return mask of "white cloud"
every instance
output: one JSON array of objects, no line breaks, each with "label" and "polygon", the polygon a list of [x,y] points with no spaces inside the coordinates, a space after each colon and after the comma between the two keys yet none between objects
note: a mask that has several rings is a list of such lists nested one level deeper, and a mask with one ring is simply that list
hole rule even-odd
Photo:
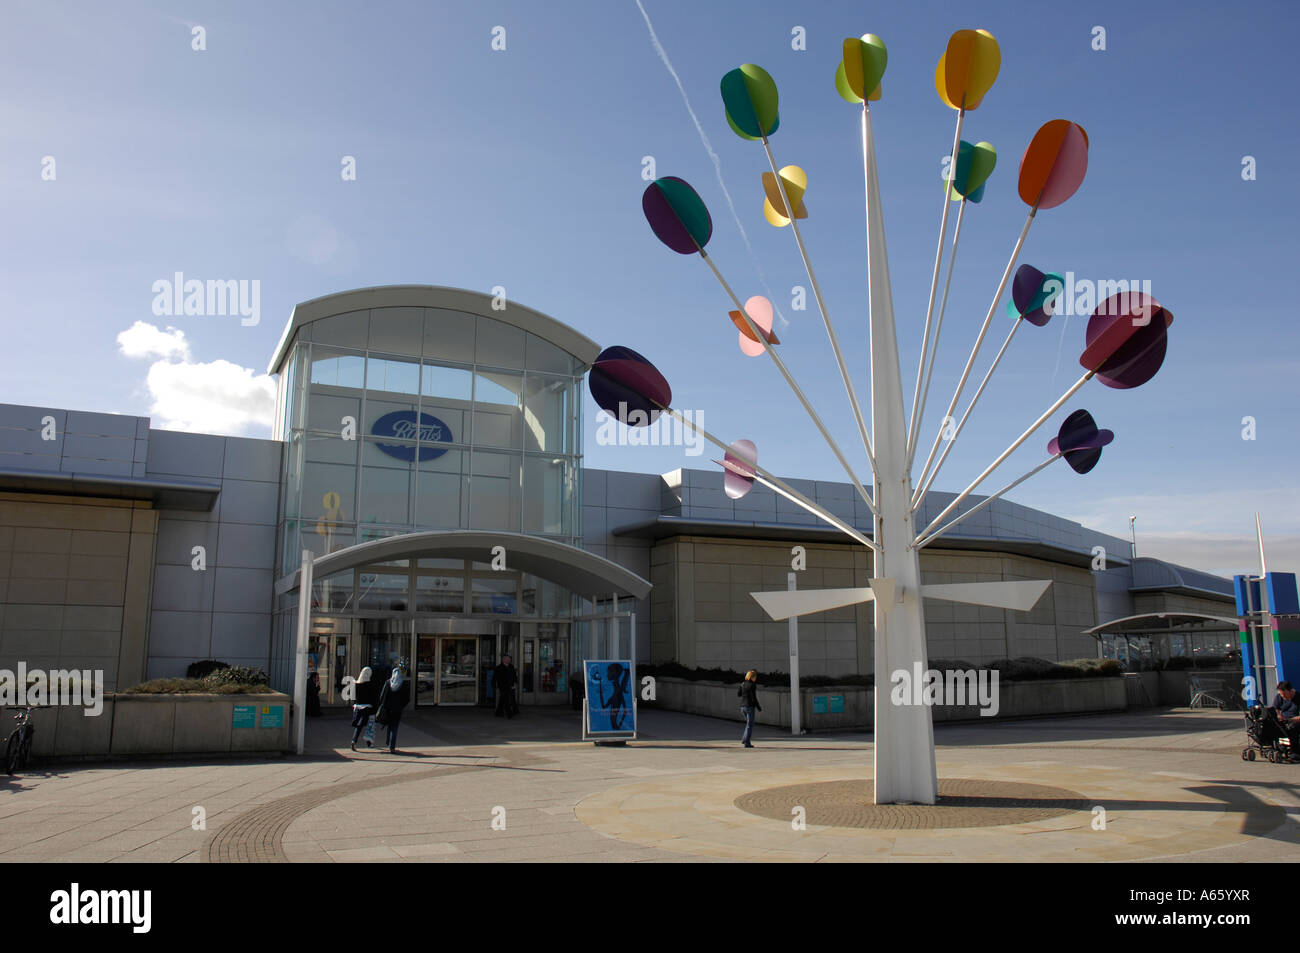
[{"label": "white cloud", "polygon": [[131,328],[118,335],[118,343],[122,353],[129,357],[162,357],[149,367],[146,382],[152,400],[150,411],[155,426],[165,429],[242,436],[251,428],[270,428],[274,417],[277,390],[274,378],[224,360],[193,362],[182,330],[168,328],[166,332],[138,320]]},{"label": "white cloud", "polygon": [[155,357],[167,358],[176,357],[186,359],[190,357],[189,347],[181,330],[169,326],[165,332],[153,325],[143,321],[137,321],[129,328],[121,332],[116,338],[120,351],[124,356],[132,358]]}]

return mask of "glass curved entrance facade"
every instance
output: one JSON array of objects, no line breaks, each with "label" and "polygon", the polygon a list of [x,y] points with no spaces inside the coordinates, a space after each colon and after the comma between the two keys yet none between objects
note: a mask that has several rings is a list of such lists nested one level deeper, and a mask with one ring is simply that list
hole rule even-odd
[{"label": "glass curved entrance facade", "polygon": [[[428,530],[497,530],[545,537],[576,546],[581,542],[581,384],[588,360],[517,323],[450,307],[385,306],[327,314],[301,323],[296,313],[283,349],[276,434],[284,443],[277,562],[281,577],[298,569],[304,549],[318,557],[370,540]],[[471,560],[428,558],[412,558],[366,566],[316,581],[312,589],[311,664],[320,676],[323,702],[342,702],[343,675],[402,664],[417,683],[416,703],[481,704],[491,699],[490,670],[504,651],[512,654],[523,688],[563,696],[570,666],[569,627],[575,596],[547,580]],[[286,596],[277,604],[276,643],[292,642],[296,599]],[[535,670],[525,674],[525,655]]]}]

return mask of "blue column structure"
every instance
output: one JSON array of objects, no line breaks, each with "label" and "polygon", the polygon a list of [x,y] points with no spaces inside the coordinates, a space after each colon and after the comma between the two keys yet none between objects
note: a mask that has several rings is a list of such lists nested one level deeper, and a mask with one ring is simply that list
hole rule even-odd
[{"label": "blue column structure", "polygon": [[1269,572],[1263,578],[1244,575],[1233,576],[1238,618],[1246,701],[1248,705],[1269,703],[1280,681],[1300,682],[1300,594],[1295,573]]}]

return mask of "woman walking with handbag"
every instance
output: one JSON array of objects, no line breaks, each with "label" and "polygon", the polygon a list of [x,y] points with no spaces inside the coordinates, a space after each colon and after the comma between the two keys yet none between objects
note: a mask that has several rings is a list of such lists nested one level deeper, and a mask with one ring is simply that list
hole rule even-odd
[{"label": "woman walking with handbag", "polygon": [[354,752],[363,730],[365,730],[367,747],[373,747],[373,719],[377,688],[372,679],[372,669],[368,666],[363,668],[355,683],[356,693],[353,708],[354,716],[351,724],[355,728],[351,743],[351,748]]},{"label": "woman walking with handbag", "polygon": [[387,742],[390,753],[396,753],[396,740],[403,710],[409,701],[410,689],[404,678],[401,668],[397,667],[393,671],[389,681],[384,684],[379,696],[376,719],[379,724],[387,727]]},{"label": "woman walking with handbag", "polygon": [[737,693],[741,700],[741,711],[745,718],[745,727],[742,737],[742,745],[747,748],[754,747],[751,742],[756,713],[762,710],[757,698],[756,689],[757,674],[755,670],[749,670]]}]

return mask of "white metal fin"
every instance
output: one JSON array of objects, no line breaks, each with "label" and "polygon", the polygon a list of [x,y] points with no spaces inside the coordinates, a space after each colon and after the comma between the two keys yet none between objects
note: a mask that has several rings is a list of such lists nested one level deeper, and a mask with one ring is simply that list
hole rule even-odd
[{"label": "white metal fin", "polygon": [[1030,581],[1003,581],[951,584],[940,584],[922,585],[921,592],[923,597],[963,603],[1025,611],[1031,610],[1051,585],[1051,580],[1034,580]]},{"label": "white metal fin", "polygon": [[773,620],[781,620],[870,601],[876,597],[871,588],[834,589],[756,592],[750,593]]}]

